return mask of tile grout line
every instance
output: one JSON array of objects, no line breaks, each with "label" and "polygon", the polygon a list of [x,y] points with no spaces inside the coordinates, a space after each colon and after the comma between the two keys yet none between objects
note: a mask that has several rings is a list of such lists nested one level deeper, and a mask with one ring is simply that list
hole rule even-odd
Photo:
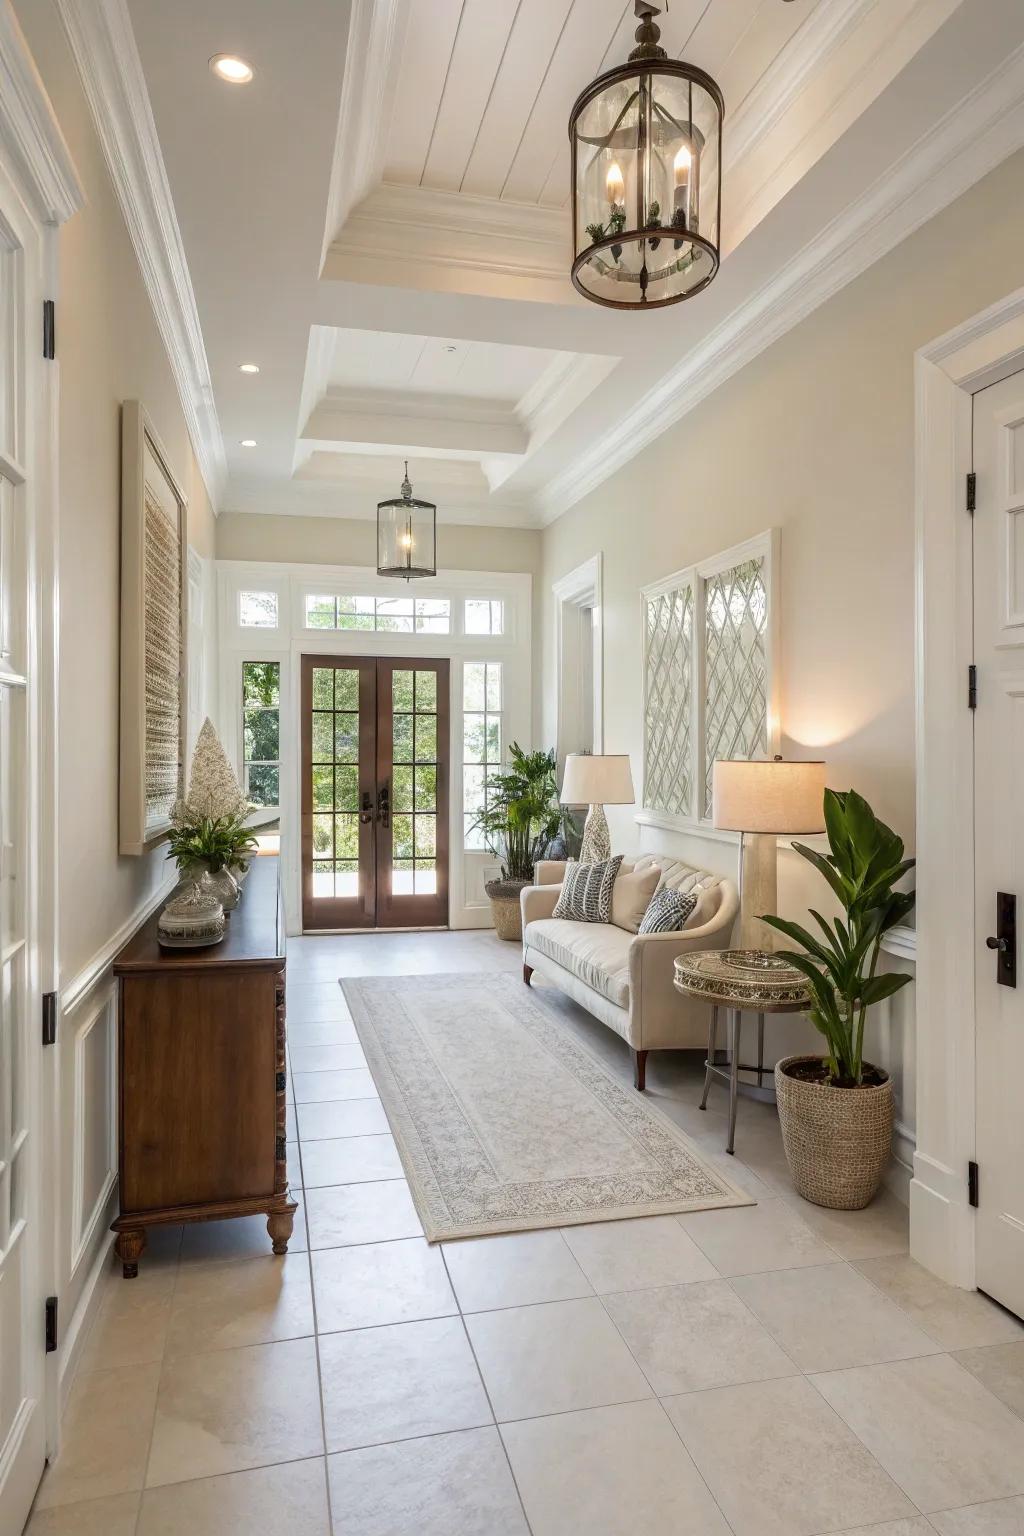
[{"label": "tile grout line", "polygon": [[[133,1528],[133,1536],[137,1535],[147,1488],[158,1414],[160,1394],[163,1382],[167,1340],[166,1332],[162,1342],[150,1427],[149,1439],[143,1471],[142,1486],[140,1490]],[[184,1238],[184,1223],[179,1230],[173,1277],[169,1301],[169,1310],[167,1322],[167,1331],[169,1332],[174,1313],[174,1300],[177,1290],[181,1264],[181,1254]]]}]

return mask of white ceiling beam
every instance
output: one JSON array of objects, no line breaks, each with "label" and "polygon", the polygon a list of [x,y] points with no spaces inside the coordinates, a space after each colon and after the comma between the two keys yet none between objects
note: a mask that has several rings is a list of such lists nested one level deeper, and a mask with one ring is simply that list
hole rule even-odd
[{"label": "white ceiling beam", "polygon": [[471,459],[494,454],[523,455],[528,445],[529,437],[512,404],[409,391],[359,391],[331,388],[314,408],[302,434],[303,442],[330,446],[378,444],[392,446],[397,454],[407,449]]}]

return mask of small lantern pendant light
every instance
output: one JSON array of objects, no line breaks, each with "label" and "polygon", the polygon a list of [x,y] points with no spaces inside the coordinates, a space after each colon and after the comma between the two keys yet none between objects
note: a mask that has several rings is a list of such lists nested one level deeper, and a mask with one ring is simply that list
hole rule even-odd
[{"label": "small lantern pendant light", "polygon": [[408,461],[405,461],[405,473],[401,489],[401,496],[380,502],[377,507],[378,575],[406,579],[436,576],[436,504],[412,497],[412,488],[408,475]]},{"label": "small lantern pendant light", "polygon": [[701,69],[668,57],[654,19],[660,9],[644,0],[635,0],[636,44],[627,63],[600,74],[578,97],[570,117],[574,259],[571,278],[578,291],[595,302],[617,308],[655,308],[681,301],[706,287],[719,267],[723,98],[717,83]]}]

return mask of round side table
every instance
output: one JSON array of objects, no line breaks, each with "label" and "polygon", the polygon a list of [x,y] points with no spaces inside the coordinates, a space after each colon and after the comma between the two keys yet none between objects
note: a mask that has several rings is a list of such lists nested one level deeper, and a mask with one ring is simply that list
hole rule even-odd
[{"label": "round side table", "polygon": [[[682,993],[712,1003],[712,1008],[704,1086],[700,1108],[705,1109],[712,1080],[716,1078],[729,1084],[729,1124],[726,1152],[734,1153],[738,1093],[773,1102],[775,1089],[764,1086],[764,1042],[765,1014],[799,1013],[810,1007],[811,997],[806,977],[783,960],[765,951],[728,949],[687,952],[676,959],[674,986]],[[740,1062],[741,1017],[745,1010],[758,1015],[758,1061],[755,1067]],[[728,1067],[715,1063],[719,1008],[726,1009],[728,1032]],[[739,1072],[757,1074],[757,1084],[739,1083]]]}]

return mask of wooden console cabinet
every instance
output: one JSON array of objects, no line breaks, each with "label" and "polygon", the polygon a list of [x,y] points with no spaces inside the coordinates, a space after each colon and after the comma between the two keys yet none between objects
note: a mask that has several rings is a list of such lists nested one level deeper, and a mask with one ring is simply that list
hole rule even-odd
[{"label": "wooden console cabinet", "polygon": [[117,955],[113,970],[119,981],[119,1215],[113,1226],[125,1278],[135,1277],[149,1227],[265,1213],[274,1253],[286,1253],[296,1207],[288,1190],[286,1161],[285,942],[276,857],[256,858],[238,906],[228,917],[225,939],[216,946],[194,950],[161,949],[155,914]]}]

